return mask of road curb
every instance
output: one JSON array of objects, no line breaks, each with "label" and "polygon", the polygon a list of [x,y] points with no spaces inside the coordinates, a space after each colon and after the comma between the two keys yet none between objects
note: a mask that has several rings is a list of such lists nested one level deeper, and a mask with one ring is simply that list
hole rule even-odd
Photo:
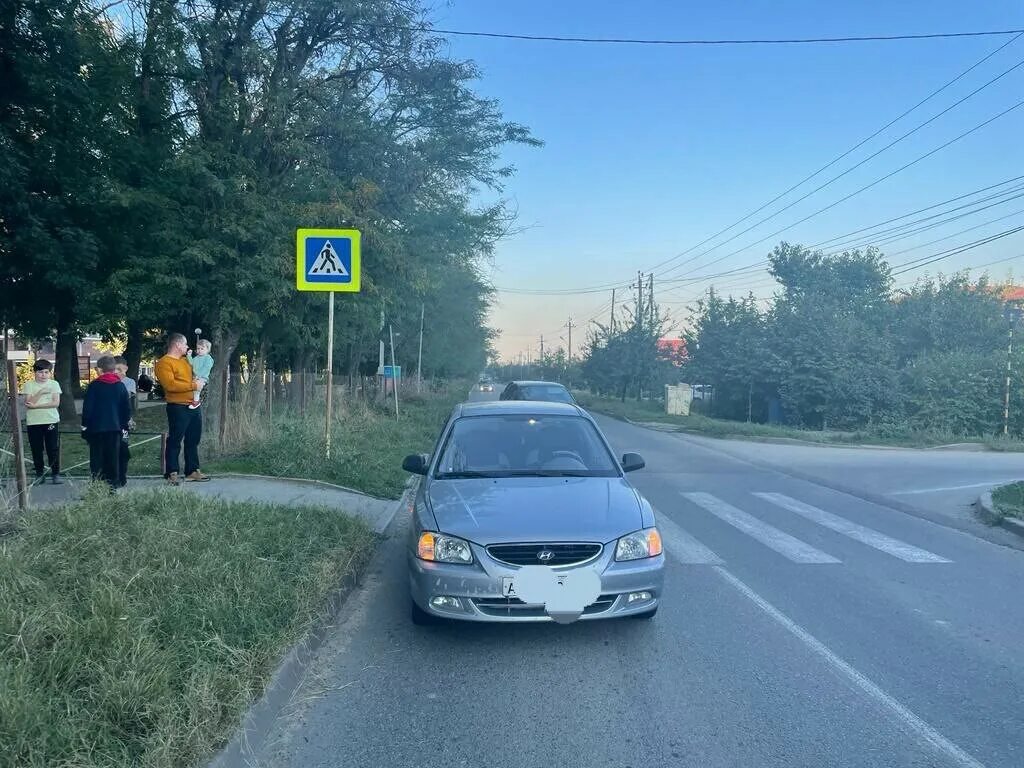
[{"label": "road curb", "polygon": [[[358,584],[363,571],[373,558],[367,557],[362,568],[345,576],[340,584],[327,597],[324,611],[302,639],[287,651],[258,700],[247,710],[228,744],[207,763],[207,768],[249,768],[257,763],[271,728],[302,684],[309,664],[330,635],[347,600]],[[384,534],[397,513],[410,498],[415,486],[415,478],[411,478],[400,498],[392,504],[392,509],[376,533]]]},{"label": "road curb", "polygon": [[990,525],[999,526],[1019,536],[1024,537],[1024,520],[1004,515],[996,509],[992,500],[991,492],[986,492],[981,495],[976,503],[976,513],[982,520]]}]

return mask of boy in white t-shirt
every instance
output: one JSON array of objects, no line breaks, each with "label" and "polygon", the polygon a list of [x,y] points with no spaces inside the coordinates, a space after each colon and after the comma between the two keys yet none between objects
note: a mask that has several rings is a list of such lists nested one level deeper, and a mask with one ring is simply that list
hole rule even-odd
[{"label": "boy in white t-shirt", "polygon": [[52,365],[48,360],[40,359],[33,364],[34,378],[23,385],[22,390],[24,397],[26,412],[26,423],[37,483],[45,479],[44,466],[44,452],[49,465],[52,482],[61,485],[60,472],[60,448],[59,425],[60,418],[58,408],[62,391],[59,383],[52,379]]}]

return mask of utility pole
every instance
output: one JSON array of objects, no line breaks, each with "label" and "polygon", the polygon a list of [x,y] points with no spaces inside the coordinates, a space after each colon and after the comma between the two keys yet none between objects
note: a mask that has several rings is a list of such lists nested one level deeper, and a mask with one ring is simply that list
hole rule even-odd
[{"label": "utility pole", "polygon": [[650,322],[653,330],[655,320],[654,297],[654,277],[653,273],[649,275],[649,295],[648,306],[650,317]]},{"label": "utility pole", "polygon": [[568,362],[570,366],[573,360],[572,353],[572,331],[574,327],[576,327],[570,314],[567,325],[568,333]]},{"label": "utility pole", "polygon": [[642,324],[644,312],[643,301],[643,276],[642,271],[638,271],[638,277],[635,286],[637,290],[637,302],[635,320],[634,325],[639,326]]},{"label": "utility pole", "polygon": [[1004,314],[1009,321],[1007,357],[1005,386],[1004,393],[1004,403],[1003,436],[1008,438],[1009,426],[1009,411],[1012,371],[1013,333],[1015,324],[1024,312],[1019,306],[1011,306],[1006,308]]},{"label": "utility pole", "polygon": [[543,333],[540,336],[540,362],[542,366],[545,364],[544,339]]},{"label": "utility pole", "polygon": [[614,335],[615,327],[615,310],[616,294],[616,290],[614,287],[612,290],[610,317],[609,326],[610,334]]}]

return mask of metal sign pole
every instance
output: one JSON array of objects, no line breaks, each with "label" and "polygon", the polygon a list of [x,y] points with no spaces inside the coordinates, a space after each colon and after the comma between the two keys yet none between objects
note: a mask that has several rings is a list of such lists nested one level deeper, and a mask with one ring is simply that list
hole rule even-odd
[{"label": "metal sign pole", "polygon": [[419,345],[417,371],[417,393],[422,393],[422,362],[423,338],[425,311],[425,303],[421,303],[421,316],[419,338]]},{"label": "metal sign pole", "polygon": [[[296,288],[300,291],[329,291],[326,387],[325,456],[330,459],[332,430],[334,320],[334,291],[357,293],[361,291],[361,234],[358,230],[346,229],[298,228],[296,232]],[[304,385],[301,392],[308,391]]]},{"label": "metal sign pole", "polygon": [[331,443],[333,368],[334,324],[334,292],[329,292],[328,321],[327,359],[326,382],[326,458],[330,459]]},{"label": "metal sign pole", "polygon": [[18,389],[16,363],[13,359],[7,359],[8,388],[15,469],[16,486],[18,494],[18,507],[24,513],[28,506],[28,487],[24,457],[24,447],[22,439],[20,419],[18,409]]},{"label": "metal sign pole", "polygon": [[396,419],[399,419],[398,386],[398,370],[395,363],[395,358],[394,339],[393,326],[389,323],[389,331],[391,352],[393,392],[394,392],[395,409]]}]

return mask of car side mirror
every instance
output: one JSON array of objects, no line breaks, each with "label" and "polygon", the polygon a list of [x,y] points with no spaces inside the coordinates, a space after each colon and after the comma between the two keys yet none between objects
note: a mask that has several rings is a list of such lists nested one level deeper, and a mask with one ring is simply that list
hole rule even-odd
[{"label": "car side mirror", "polygon": [[623,455],[621,463],[623,471],[626,473],[645,468],[645,461],[638,453],[627,453]]},{"label": "car side mirror", "polygon": [[413,454],[405,457],[402,464],[403,470],[414,474],[427,475],[428,464],[423,454]]}]

